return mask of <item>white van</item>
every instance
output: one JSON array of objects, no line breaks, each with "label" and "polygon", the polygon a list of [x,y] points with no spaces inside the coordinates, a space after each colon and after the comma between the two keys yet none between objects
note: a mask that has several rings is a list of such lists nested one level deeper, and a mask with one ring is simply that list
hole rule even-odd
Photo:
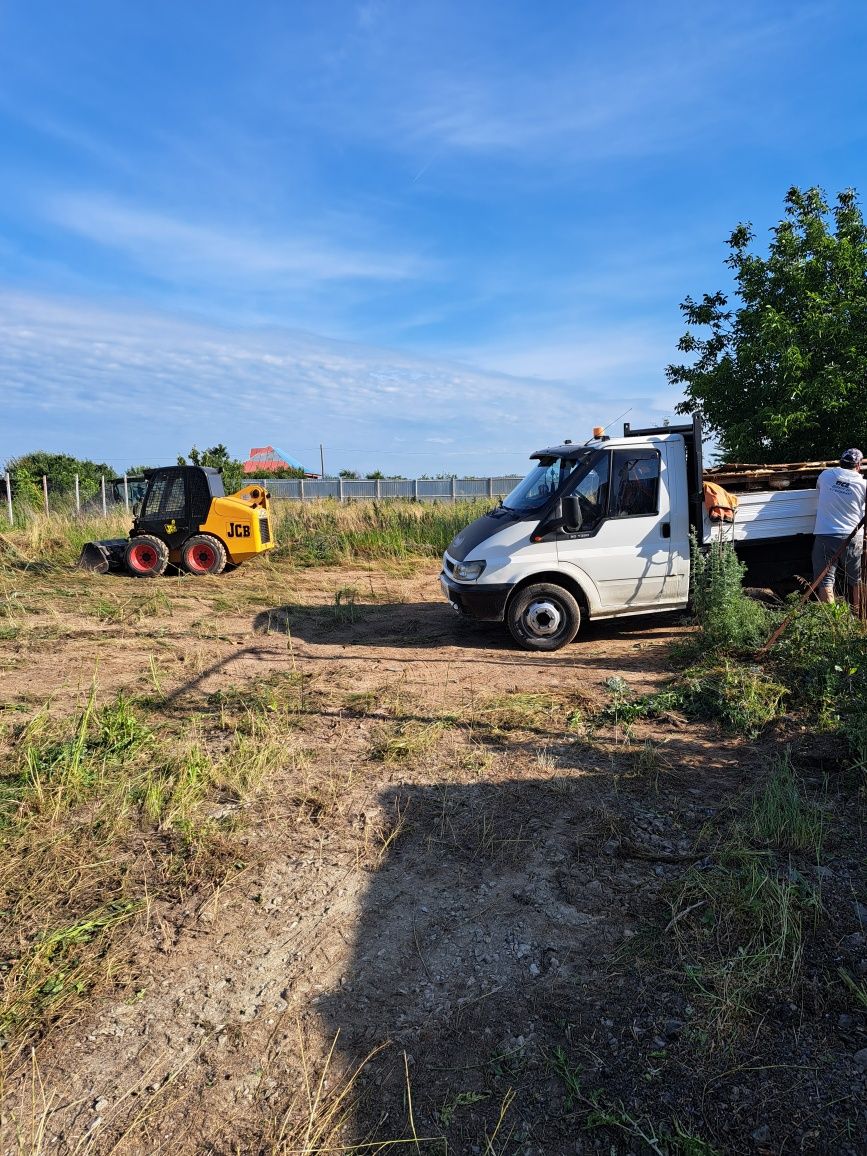
[{"label": "white van", "polygon": [[[585,445],[563,444],[533,453],[536,465],[502,503],[465,528],[446,549],[440,579],[442,591],[454,608],[467,616],[486,621],[505,621],[516,642],[530,650],[556,650],[574,639],[584,618],[598,619],[677,610],[688,605],[691,528],[702,546],[720,532],[709,520],[704,507],[701,428],[697,418],[690,425],[634,430],[626,424],[623,438],[596,437]],[[749,583],[769,586],[808,570],[817,496],[812,488],[740,494],[737,516],[727,530],[747,567]]]}]

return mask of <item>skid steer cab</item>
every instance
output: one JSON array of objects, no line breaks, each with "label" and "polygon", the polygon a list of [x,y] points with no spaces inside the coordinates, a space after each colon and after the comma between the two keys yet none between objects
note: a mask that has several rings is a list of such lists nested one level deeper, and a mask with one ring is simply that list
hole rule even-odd
[{"label": "skid steer cab", "polygon": [[220,470],[208,467],[176,466],[145,471],[146,489],[140,505],[134,506],[134,520],[129,539],[86,543],[78,564],[83,568],[102,573],[112,570],[125,570],[136,577],[156,577],[164,573],[169,565],[199,576],[220,574],[228,565],[235,566],[273,548],[269,495],[261,485],[249,485],[231,495],[226,495]]}]

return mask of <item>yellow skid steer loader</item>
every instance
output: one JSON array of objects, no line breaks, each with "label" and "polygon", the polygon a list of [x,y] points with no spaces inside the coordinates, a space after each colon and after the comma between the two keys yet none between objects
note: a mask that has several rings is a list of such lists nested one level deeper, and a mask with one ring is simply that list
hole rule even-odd
[{"label": "yellow skid steer loader", "polygon": [[134,506],[134,522],[129,538],[85,543],[78,564],[81,568],[100,573],[112,570],[125,570],[137,577],[158,577],[171,565],[195,575],[218,575],[230,564],[234,566],[274,548],[268,493],[261,485],[251,485],[226,496],[220,471],[209,467],[176,466],[144,471],[147,484],[141,504]]}]

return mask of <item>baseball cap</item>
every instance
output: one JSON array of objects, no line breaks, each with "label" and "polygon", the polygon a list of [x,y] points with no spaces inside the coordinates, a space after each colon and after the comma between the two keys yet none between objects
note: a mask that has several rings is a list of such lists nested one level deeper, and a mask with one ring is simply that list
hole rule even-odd
[{"label": "baseball cap", "polygon": [[849,448],[842,453],[840,459],[841,463],[850,464],[854,466],[860,465],[863,460],[864,456],[861,450],[857,448]]}]

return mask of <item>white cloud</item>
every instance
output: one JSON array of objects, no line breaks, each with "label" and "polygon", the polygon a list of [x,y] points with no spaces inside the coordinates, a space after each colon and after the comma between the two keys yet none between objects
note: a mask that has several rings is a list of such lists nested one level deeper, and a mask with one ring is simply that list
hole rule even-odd
[{"label": "white cloud", "polygon": [[[289,330],[232,330],[163,315],[8,293],[0,295],[0,390],[4,412],[0,455],[7,457],[39,446],[108,459],[120,466],[144,458],[169,460],[192,444],[227,443],[236,455],[269,441],[313,463],[324,440],[331,466],[382,467],[409,473],[444,467],[473,470],[522,469],[527,452],[564,436],[580,437],[600,416],[599,388],[486,371],[469,365],[330,340]],[[653,402],[632,392],[621,401],[606,391],[605,409],[632,406],[637,420],[656,417]]]},{"label": "white cloud", "polygon": [[371,252],[351,243],[318,236],[300,221],[294,235],[254,233],[247,229],[237,230],[185,220],[169,214],[123,204],[103,196],[65,195],[49,200],[46,213],[57,224],[104,247],[120,252],[142,269],[162,279],[176,279],[191,284],[206,284],[217,278],[224,284],[308,284],[352,280],[399,281],[419,276],[425,267],[414,254],[376,250]]},{"label": "white cloud", "polygon": [[651,374],[661,379],[664,365],[671,359],[674,347],[665,335],[645,324],[609,323],[602,325],[587,325],[570,333],[548,333],[534,341],[520,340],[504,340],[485,346],[473,346],[463,353],[467,360],[489,371],[514,375],[578,383],[584,388],[591,388],[595,382],[605,389],[616,382],[622,387],[629,382],[647,381]]}]

